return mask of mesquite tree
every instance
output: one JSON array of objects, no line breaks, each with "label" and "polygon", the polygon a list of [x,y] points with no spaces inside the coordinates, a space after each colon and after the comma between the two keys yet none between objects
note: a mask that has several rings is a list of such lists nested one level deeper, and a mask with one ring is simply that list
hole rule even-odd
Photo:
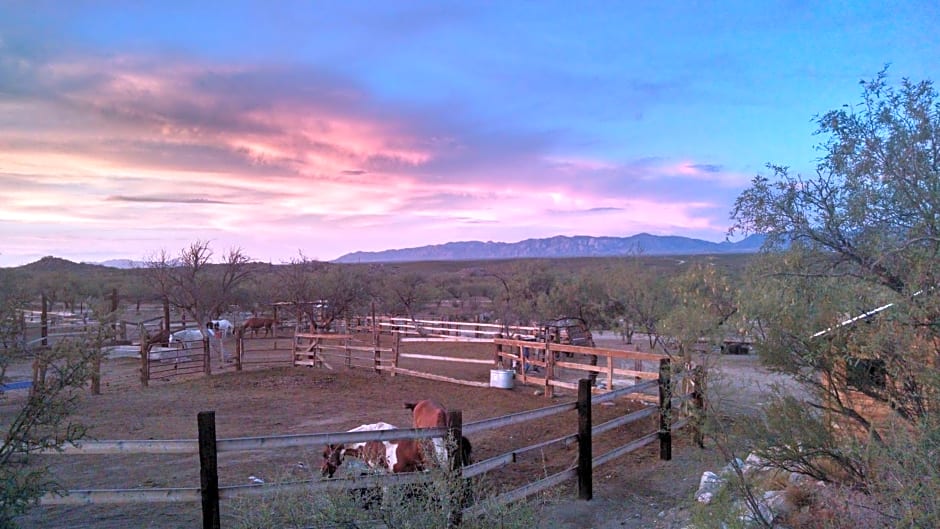
[{"label": "mesquite tree", "polygon": [[167,250],[162,250],[149,260],[149,277],[162,296],[173,306],[189,315],[202,327],[211,319],[219,317],[236,298],[236,289],[250,276],[249,259],[240,248],[232,248],[224,255],[219,263],[213,264],[212,259],[214,254],[208,241],[197,241],[180,251],[177,257],[171,257]]},{"label": "mesquite tree", "polygon": [[850,481],[855,489],[867,491],[875,505],[871,508],[888,526],[925,527],[940,524],[940,469],[935,458],[940,446],[940,372],[937,364],[940,354],[940,106],[932,81],[902,80],[898,86],[889,85],[884,70],[874,80],[862,82],[862,101],[817,117],[820,157],[814,176],[794,174],[786,167],[770,166],[773,176],[758,176],[738,198],[732,211],[733,231],[766,233],[768,251],[751,271],[749,294],[741,298],[741,310],[760,323],[765,338],[757,350],[771,368],[791,374],[814,392],[809,400],[780,399],[757,426],[764,453],[775,465],[823,479]]},{"label": "mesquite tree", "polygon": [[[774,366],[792,373],[827,395],[826,406],[868,428],[867,420],[837,393],[861,358],[865,367],[878,370],[876,384],[857,384],[861,390],[886,403],[906,420],[917,421],[936,408],[935,364],[940,351],[940,297],[936,287],[940,273],[940,108],[932,82],[903,80],[898,88],[887,85],[885,72],[863,85],[862,104],[835,110],[818,117],[819,134],[827,139],[819,146],[823,154],[814,177],[794,175],[785,167],[772,166],[774,178],[758,176],[737,200],[732,214],[737,231],[767,233],[769,246],[790,245],[788,250],[765,262],[753,308],[759,317],[769,322],[765,358]],[[851,321],[883,306],[885,310]]]}]

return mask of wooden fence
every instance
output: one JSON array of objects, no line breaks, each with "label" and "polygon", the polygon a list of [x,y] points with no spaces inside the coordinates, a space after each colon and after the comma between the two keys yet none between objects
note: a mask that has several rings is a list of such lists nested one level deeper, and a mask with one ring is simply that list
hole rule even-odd
[{"label": "wooden fence", "polygon": [[292,365],[297,366],[325,367],[331,369],[335,366],[369,368],[380,371],[389,359],[393,349],[380,347],[377,335],[373,334],[371,340],[365,341],[359,335],[345,334],[327,334],[295,333],[292,357]]},{"label": "wooden fence", "polygon": [[[492,363],[497,366],[509,367],[517,371],[516,375],[523,384],[532,384],[544,386],[544,395],[551,398],[554,394],[554,388],[559,387],[571,390],[577,390],[577,384],[563,380],[561,376],[562,370],[577,373],[574,377],[568,375],[569,379],[577,379],[585,375],[594,380],[600,375],[604,374],[603,388],[597,387],[596,391],[609,391],[614,389],[616,385],[632,385],[643,380],[655,379],[659,376],[654,367],[648,370],[643,367],[651,364],[655,366],[666,356],[660,354],[608,349],[515,339],[495,338],[491,342],[496,346]],[[618,359],[622,363],[632,362],[633,369],[616,367]],[[541,377],[529,374],[530,366],[539,369]],[[624,382],[618,383],[614,376],[627,377]],[[604,365],[598,365],[600,357],[605,359]],[[586,360],[587,363],[573,361],[576,359]]]},{"label": "wooden fence", "polygon": [[[661,459],[671,460],[672,431],[691,423],[696,433],[696,442],[701,446],[700,421],[704,413],[704,397],[698,390],[704,387],[701,368],[693,372],[695,390],[689,394],[673,395],[677,377],[672,376],[669,359],[661,359],[658,379],[598,395],[592,393],[592,380],[579,380],[577,400],[537,409],[463,424],[460,412],[451,412],[449,419],[450,428],[389,430],[366,432],[347,432],[224,439],[215,439],[214,412],[200,412],[198,419],[199,438],[190,440],[88,441],[50,453],[73,454],[200,454],[200,487],[146,489],[71,490],[65,495],[47,494],[41,500],[41,505],[66,505],[153,502],[202,502],[203,527],[220,527],[219,501],[247,495],[262,494],[289,489],[317,490],[382,486],[424,481],[428,476],[420,473],[358,477],[354,479],[317,479],[278,484],[224,486],[219,484],[217,469],[217,454],[227,452],[346,443],[446,436],[455,439],[492,429],[534,421],[558,414],[577,411],[575,430],[555,439],[515,449],[456,470],[465,478],[477,476],[514,463],[520,455],[574,442],[579,444],[577,464],[551,475],[489,499],[485,505],[470,506],[452,516],[453,525],[459,524],[461,518],[478,515],[490,505],[517,501],[577,477],[579,499],[592,499],[593,468],[659,440]],[[659,406],[649,406],[598,425],[592,423],[591,406],[653,388],[659,389]],[[618,427],[659,415],[658,428],[598,456],[593,455],[593,438]],[[692,403],[691,413],[683,414],[674,412],[674,403]],[[460,458],[452,456],[450,460],[457,466]]]},{"label": "wooden fence", "polygon": [[[402,367],[402,359],[419,360],[424,367],[439,364],[485,365],[495,369],[514,369],[516,378],[523,384],[543,386],[546,398],[554,397],[556,387],[576,391],[578,379],[585,375],[595,381],[594,392],[608,391],[658,377],[657,365],[665,355],[534,341],[535,333],[535,327],[512,327],[515,336],[528,338],[502,338],[506,328],[491,324],[473,324],[399,318],[377,318],[375,326],[361,326],[362,322],[373,323],[361,318],[346,327],[350,329],[372,330],[371,336],[364,334],[328,334],[294,333],[292,365],[333,368],[338,366],[367,368],[387,372],[392,376],[403,375],[476,387],[489,387],[489,381],[472,380],[436,373],[429,367],[418,369]],[[462,342],[495,344],[494,355],[474,358],[407,352],[407,343]],[[392,333],[391,343],[384,347],[380,341],[384,333]],[[539,375],[529,374],[530,367],[540,369]],[[596,379],[602,375],[603,379],[597,384]]]},{"label": "wooden fence", "polygon": [[[354,330],[368,330],[372,333],[320,334],[295,332],[286,344],[283,338],[248,338],[236,327],[235,336],[224,338],[223,346],[227,356],[233,356],[233,364],[221,363],[218,369],[233,367],[239,371],[246,367],[280,365],[326,367],[359,367],[388,373],[392,376],[404,375],[476,387],[488,387],[490,382],[480,379],[479,368],[475,380],[435,372],[435,366],[459,364],[485,366],[495,369],[513,369],[515,379],[524,385],[542,386],[546,398],[554,397],[557,387],[575,392],[578,379],[586,375],[595,381],[594,392],[609,391],[657,377],[656,364],[663,355],[535,341],[536,327],[507,327],[491,324],[385,318],[361,318],[343,327]],[[212,359],[208,352],[209,342],[185,343],[182,351],[163,348],[148,348],[142,342],[140,376],[142,385],[146,387],[151,379],[198,374],[212,375]],[[493,354],[451,356],[408,351],[408,343],[454,342],[493,343]],[[137,322],[139,335],[145,335],[147,322]],[[34,383],[41,378],[41,365],[34,368]],[[92,393],[97,393],[101,379],[97,375]],[[508,329],[515,338],[501,337]],[[171,327],[175,328],[182,322],[171,322]],[[163,321],[158,317],[148,322]]]},{"label": "wooden fence", "polygon": [[[378,317],[374,320],[379,332],[400,335],[403,342],[443,341],[489,342],[494,338],[507,335],[534,338],[539,329],[531,326],[507,326],[496,324],[432,320],[419,320],[402,317]],[[371,320],[364,320],[371,325]],[[357,320],[363,322],[362,317]]]}]

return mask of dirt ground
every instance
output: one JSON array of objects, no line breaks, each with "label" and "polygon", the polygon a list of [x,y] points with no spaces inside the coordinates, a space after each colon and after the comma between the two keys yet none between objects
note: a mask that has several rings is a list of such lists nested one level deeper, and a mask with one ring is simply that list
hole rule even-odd
[{"label": "dirt ground", "polygon": [[[343,431],[362,424],[384,421],[408,428],[411,415],[402,402],[430,398],[463,412],[464,423],[575,399],[569,392],[548,400],[535,388],[517,384],[513,389],[477,388],[403,376],[392,377],[364,369],[347,369],[335,364],[333,370],[297,367],[251,368],[237,374],[231,367],[213,366],[214,376],[152,382],[149,388],[139,386],[139,361],[128,357],[103,362],[102,395],[83,398],[76,420],[92,426],[92,439],[191,439],[196,437],[196,416],[199,411],[215,410],[218,438]],[[539,499],[541,528],[604,528],[683,527],[685,513],[703,471],[723,466],[714,450],[693,448],[684,433],[674,435],[673,461],[659,461],[656,443],[595,470],[594,500],[577,501],[576,483],[564,485]],[[33,461],[48,465],[59,483],[68,489],[199,487],[198,455],[61,456],[52,454]],[[198,503],[38,507],[19,521],[22,527],[166,528],[199,526],[201,517]],[[271,483],[280,479],[316,477],[320,458],[319,448],[222,453],[218,456],[221,485],[249,484],[256,477]],[[578,418],[572,413],[522,425],[484,432],[471,437],[474,460],[482,460],[521,446],[575,432]],[[494,473],[491,479],[501,487],[514,487],[564,469],[576,460],[576,445],[526,457]],[[752,356],[718,358],[724,372],[740,386],[733,394],[743,410],[758,405],[768,374],[758,368]],[[655,429],[655,422],[622,427],[596,439],[595,455]],[[594,407],[594,421],[598,423],[641,407],[642,403],[622,398],[611,405]],[[436,371],[453,375],[457,369],[465,378],[488,381],[489,366],[463,366]],[[0,403],[0,417],[9,417],[26,396],[26,390],[9,391]],[[448,352],[479,357],[479,345],[447,344]],[[624,347],[618,337],[598,337],[598,347]],[[228,514],[223,501],[223,528]],[[427,352],[446,346],[435,344]],[[283,345],[276,355],[287,354]]]}]

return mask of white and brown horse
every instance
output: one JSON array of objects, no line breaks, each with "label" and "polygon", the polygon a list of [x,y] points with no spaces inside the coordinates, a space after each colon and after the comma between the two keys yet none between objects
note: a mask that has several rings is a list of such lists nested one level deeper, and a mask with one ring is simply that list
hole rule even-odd
[{"label": "white and brown horse", "polygon": [[[359,458],[371,468],[378,471],[404,472],[420,470],[424,470],[424,459],[415,442],[408,442],[413,440],[397,440],[393,441],[371,441],[351,444],[347,446],[343,444],[331,444],[324,447],[321,468],[321,474],[331,478],[346,456]],[[349,430],[349,432],[378,431],[384,430],[397,429],[396,426],[382,422],[367,424]]]},{"label": "white and brown horse", "polygon": [[[373,470],[396,473],[422,471],[429,467],[429,461],[425,455],[424,447],[425,443],[418,439],[400,439],[388,441],[371,441],[360,443],[355,443],[348,446],[341,444],[333,444],[325,446],[322,455],[321,474],[331,478],[346,457],[355,457],[361,460]],[[396,429],[396,427],[387,423],[381,422],[372,424],[363,425],[348,431],[374,431]],[[469,441],[464,439],[461,446],[466,452],[461,457],[469,464],[471,447]]]}]

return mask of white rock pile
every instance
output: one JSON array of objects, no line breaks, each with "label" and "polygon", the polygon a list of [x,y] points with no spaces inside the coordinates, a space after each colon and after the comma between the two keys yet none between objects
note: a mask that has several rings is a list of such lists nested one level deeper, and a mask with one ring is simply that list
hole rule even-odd
[{"label": "white rock pile", "polygon": [[[703,504],[710,504],[729,481],[738,479],[736,469],[740,469],[745,478],[753,485],[757,501],[757,507],[762,518],[769,522],[778,522],[800,508],[793,504],[785,489],[768,489],[757,495],[762,487],[769,485],[780,486],[782,481],[784,487],[793,486],[811,488],[820,487],[824,483],[814,481],[806,475],[790,472],[786,480],[770,479],[772,473],[778,474],[783,471],[770,468],[765,460],[755,454],[751,454],[743,461],[737,458],[729,463],[718,473],[707,471],[702,474],[699,487],[695,494],[695,500]],[[757,522],[757,517],[743,499],[737,499],[733,506],[740,520],[746,522]]]}]

